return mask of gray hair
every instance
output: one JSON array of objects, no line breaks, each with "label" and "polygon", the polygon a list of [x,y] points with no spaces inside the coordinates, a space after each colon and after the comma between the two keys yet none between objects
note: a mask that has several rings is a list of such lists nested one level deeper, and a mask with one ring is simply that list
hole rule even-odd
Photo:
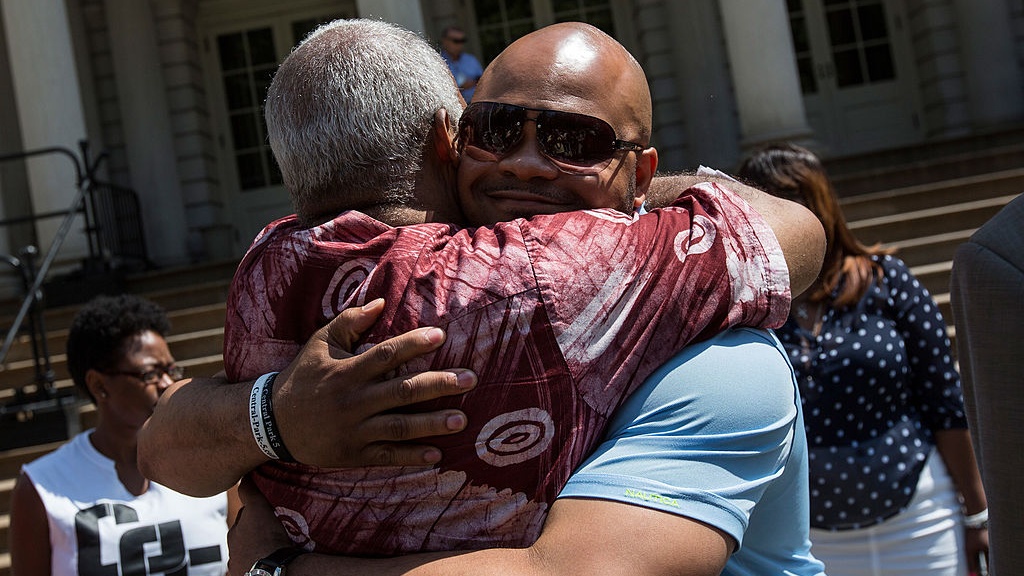
[{"label": "gray hair", "polygon": [[298,45],[279,67],[268,91],[265,109],[269,141],[298,216],[306,223],[333,216],[345,210],[381,204],[413,202],[415,184],[437,110],[444,108],[456,124],[464,106],[445,61],[422,37],[396,25],[371,19],[339,20],[320,26]]}]

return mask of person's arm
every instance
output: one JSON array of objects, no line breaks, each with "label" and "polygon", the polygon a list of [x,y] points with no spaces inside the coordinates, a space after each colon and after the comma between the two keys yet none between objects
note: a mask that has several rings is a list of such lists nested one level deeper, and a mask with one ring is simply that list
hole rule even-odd
[{"label": "person's arm", "polygon": [[[381,559],[357,558],[310,553],[301,556],[288,566],[289,575],[359,576],[371,573],[380,576],[405,574],[421,576],[488,576],[562,576],[574,574],[596,574],[634,576],[718,575],[735,543],[728,535],[710,526],[677,515],[623,503],[595,499],[563,498],[554,503],[540,538],[530,548],[428,553]],[[243,482],[241,491],[244,507],[238,521],[229,533],[229,574],[240,576],[258,560],[291,543],[265,499],[249,482]]]},{"label": "person's arm", "polygon": [[11,572],[18,576],[47,576],[51,574],[51,548],[46,510],[32,482],[25,474],[21,473],[16,482],[11,498],[11,508],[9,532],[9,548],[11,556]]},{"label": "person's arm", "polygon": [[[967,429],[938,430],[935,434],[937,451],[941,457],[962,499],[964,514],[969,515],[975,514],[987,509],[987,501],[973,448],[970,434]],[[988,529],[966,529],[964,546],[967,557],[969,573],[978,573],[980,568],[978,559],[980,554],[988,558],[989,542]]]},{"label": "person's arm", "polygon": [[[387,410],[439,397],[464,393],[475,384],[475,375],[463,370],[429,372],[381,381],[385,375],[411,358],[433,351],[444,341],[444,333],[435,328],[419,328],[383,342],[356,356],[348,354],[359,334],[371,325],[385,306],[380,299],[359,308],[348,309],[313,336],[296,359],[275,379],[273,395],[274,415],[284,442],[298,462],[327,467],[374,465],[420,465],[438,462],[441,453],[433,447],[402,441],[457,432],[466,426],[465,414],[453,409],[420,414],[384,414]],[[268,460],[255,443],[249,422],[248,405],[252,382],[226,385],[218,379],[195,379],[178,383],[162,395],[156,409],[139,433],[139,468],[146,477],[192,496],[210,496],[229,489],[246,473]],[[303,442],[289,442],[289,438],[303,438]]]},{"label": "person's arm", "polygon": [[766,221],[774,233],[784,253],[789,270],[791,291],[794,296],[806,290],[818,276],[823,261],[826,244],[823,228],[814,213],[798,203],[776,197],[736,181],[721,177],[686,173],[655,176],[647,193],[647,202],[650,208],[659,208],[669,205],[686,189],[701,182],[713,182],[737,195],[753,207]]}]

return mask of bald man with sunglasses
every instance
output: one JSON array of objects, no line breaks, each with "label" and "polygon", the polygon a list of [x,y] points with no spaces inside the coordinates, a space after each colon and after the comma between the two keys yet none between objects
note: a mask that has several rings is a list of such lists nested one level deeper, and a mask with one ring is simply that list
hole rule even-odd
[{"label": "bald man with sunglasses", "polygon": [[[414,325],[418,316],[439,324],[461,309],[464,316],[447,324],[449,341],[433,358],[440,364],[419,364],[413,369],[456,365],[463,357],[488,386],[495,385],[502,403],[467,396],[463,405],[474,423],[477,442],[439,440],[446,458],[439,467],[426,470],[331,471],[333,480],[320,484],[324,475],[284,463],[262,467],[256,478],[284,517],[295,511],[295,526],[322,549],[344,552],[391,554],[416,550],[530,544],[537,536],[548,506],[574,467],[599,439],[603,423],[623,396],[688,341],[741,322],[772,323],[774,314],[772,278],[772,238],[761,236],[759,218],[712,184],[696,189],[665,212],[635,218],[610,211],[563,213],[595,205],[630,210],[642,202],[657,164],[656,151],[629,140],[649,140],[649,93],[646,119],[629,135],[616,133],[598,105],[575,112],[505,102],[474,109],[459,128],[462,163],[457,178],[462,207],[473,220],[485,222],[530,212],[551,215],[444,239],[439,254],[463,241],[469,250],[457,260],[418,257],[414,267],[438,270],[431,278],[473,284],[485,298],[466,308],[417,279],[396,286],[395,279],[410,276],[409,264],[383,262],[303,275],[303,290],[318,295],[329,313],[374,294],[383,294],[396,309],[366,335],[370,343]],[[259,307],[237,298],[266,298],[270,287],[279,303],[286,300],[291,282],[279,283],[268,263],[302,267],[319,240],[329,240],[330,226],[303,233],[311,244],[299,252],[272,252],[281,236],[304,227],[285,221],[264,232],[240,267],[240,274],[256,283],[233,288],[232,307],[288,321],[288,329],[260,346],[234,339],[229,316],[225,361],[231,379],[244,379],[283,359],[272,351],[297,346],[328,314],[297,312],[304,305]],[[399,477],[429,490],[399,489],[400,501],[383,500],[384,508],[370,509],[363,498],[353,498],[354,511],[342,523],[328,524],[328,516],[348,506],[335,490],[347,484],[347,495],[392,492]],[[274,486],[298,485],[335,494],[327,516]],[[590,29],[571,25],[572,30],[550,30],[584,46],[568,46],[571,52],[601,49],[606,37]],[[709,289],[744,259],[768,258],[751,269],[760,279],[736,278],[724,293]],[[591,276],[583,276],[579,254],[559,260],[548,255],[581,252],[581,242],[587,242],[586,254],[596,260]],[[426,538],[415,534],[423,508],[435,508]],[[643,74],[633,59],[618,57],[629,70],[606,69],[629,77]],[[442,159],[454,146],[450,133],[435,133]],[[459,356],[476,343],[503,354]],[[494,469],[484,473],[460,464],[477,458]],[[565,305],[547,300],[569,294],[591,294]],[[609,119],[629,130],[629,113]],[[310,462],[295,444],[291,448],[299,461]],[[716,313],[683,312],[710,305]],[[467,170],[466,159],[476,155],[479,165]],[[544,368],[555,349],[561,359]],[[284,438],[289,437],[285,419],[279,411]],[[436,503],[447,504],[447,511],[438,515]],[[373,226],[357,218],[348,225]],[[567,415],[581,409],[582,421]],[[250,329],[254,315],[241,320]],[[362,273],[366,281],[350,283]],[[617,310],[625,316],[605,316]],[[640,305],[647,298],[658,304]]]}]

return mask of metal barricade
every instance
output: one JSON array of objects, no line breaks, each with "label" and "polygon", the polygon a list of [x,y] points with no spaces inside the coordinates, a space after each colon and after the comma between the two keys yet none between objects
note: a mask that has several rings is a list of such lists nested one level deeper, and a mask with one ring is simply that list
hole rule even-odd
[{"label": "metal barricade", "polygon": [[24,291],[24,298],[4,338],[0,354],[0,379],[7,366],[6,359],[19,334],[24,330],[29,334],[35,366],[35,381],[15,388],[14,398],[0,406],[0,450],[41,442],[66,438],[78,428],[77,407],[81,401],[72,390],[59,391],[54,387],[55,377],[50,361],[44,317],[46,298],[43,287],[53,262],[71,231],[73,222],[80,217],[84,219],[88,250],[88,256],[82,267],[87,274],[122,269],[137,270],[150,267],[144,239],[139,202],[133,190],[96,181],[95,175],[104,154],[90,161],[87,142],[80,142],[80,157],[66,148],[54,147],[0,156],[0,162],[25,160],[36,156],[57,155],[68,157],[74,165],[76,193],[67,210],[0,220],[0,227],[31,224],[32,244],[39,244],[37,222],[50,218],[63,218],[41,262],[37,262],[38,250],[34,245],[23,246],[18,255],[0,255],[1,259],[17,271]]}]

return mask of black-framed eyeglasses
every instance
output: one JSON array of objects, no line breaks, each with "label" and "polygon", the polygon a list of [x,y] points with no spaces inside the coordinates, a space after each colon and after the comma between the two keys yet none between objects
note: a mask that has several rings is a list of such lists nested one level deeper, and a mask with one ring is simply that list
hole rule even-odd
[{"label": "black-framed eyeglasses", "polygon": [[125,371],[116,371],[112,370],[106,371],[101,372],[108,375],[121,375],[133,377],[149,385],[158,383],[165,374],[175,381],[181,380],[184,375],[184,368],[177,365],[166,366],[156,366],[149,370],[143,372]]},{"label": "black-framed eyeglasses", "polygon": [[[533,108],[494,102],[474,102],[464,110],[459,123],[459,147],[477,160],[497,161],[512,151],[522,140],[525,122],[535,121],[538,147],[541,153],[563,171],[571,173],[595,173],[605,168],[619,150],[640,151],[644,149],[644,145],[618,139],[613,127],[600,118],[577,113]],[[527,117],[532,112],[537,116]]]}]

